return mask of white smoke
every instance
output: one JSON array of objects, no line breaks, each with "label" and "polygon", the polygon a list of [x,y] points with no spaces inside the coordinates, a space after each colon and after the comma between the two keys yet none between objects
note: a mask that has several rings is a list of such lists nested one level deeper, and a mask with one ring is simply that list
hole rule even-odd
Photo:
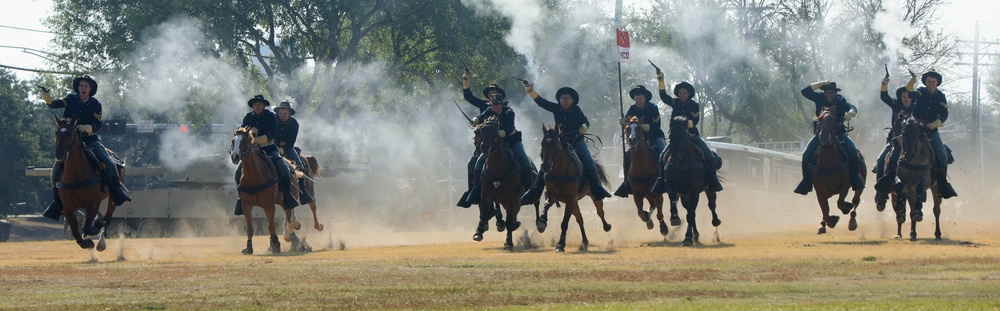
[{"label": "white smoke", "polygon": [[903,40],[917,34],[919,30],[911,26],[905,19],[906,9],[905,11],[906,0],[886,0],[883,4],[883,10],[879,11],[875,16],[873,25],[875,30],[883,34],[883,41],[886,47],[886,55],[889,61],[889,66],[892,67],[898,65],[898,57],[912,54],[912,52],[907,46],[903,44]]}]

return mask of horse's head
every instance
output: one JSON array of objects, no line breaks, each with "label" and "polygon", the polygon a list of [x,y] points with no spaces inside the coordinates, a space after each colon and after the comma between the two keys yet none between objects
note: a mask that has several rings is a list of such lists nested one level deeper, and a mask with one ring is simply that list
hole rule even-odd
[{"label": "horse's head", "polygon": [[499,134],[500,130],[500,126],[499,121],[496,115],[492,115],[476,128],[476,134],[479,139],[477,142],[479,145],[479,149],[484,153],[490,153],[500,147],[503,141]]},{"label": "horse's head", "polygon": [[242,157],[249,154],[253,144],[254,136],[249,127],[241,127],[234,132],[234,136],[232,140],[230,149],[231,159],[234,164],[238,164],[242,159]]},{"label": "horse's head", "polygon": [[76,128],[77,120],[74,118],[59,119],[58,117],[55,117],[55,125],[57,129],[55,135],[56,139],[55,144],[56,142],[55,158],[60,161],[65,160],[70,152],[71,148],[77,147],[79,139]]},{"label": "horse's head", "polygon": [[836,121],[836,109],[833,107],[826,107],[821,111],[820,115],[816,117],[815,126],[819,136],[821,145],[829,145],[833,143],[833,137],[835,137],[841,122]]},{"label": "horse's head", "polygon": [[678,141],[689,138],[689,128],[693,127],[693,123],[689,122],[690,121],[687,117],[683,116],[677,116],[670,119],[669,130],[669,134],[671,142]]},{"label": "horse's head", "polygon": [[902,140],[900,143],[903,149],[903,153],[904,157],[912,156],[914,153],[918,142],[922,139],[926,139],[925,133],[922,129],[924,124],[911,116],[907,120],[903,121],[902,130],[900,135]]},{"label": "horse's head", "polygon": [[626,131],[627,142],[631,148],[635,148],[639,142],[644,142],[647,134],[645,129],[642,126],[638,117],[634,116],[630,118],[630,119],[627,125],[627,133]]},{"label": "horse's head", "polygon": [[541,145],[541,150],[542,168],[552,165],[555,161],[558,154],[563,151],[563,144],[560,137],[560,133],[557,127],[548,128],[543,123],[543,133]]}]

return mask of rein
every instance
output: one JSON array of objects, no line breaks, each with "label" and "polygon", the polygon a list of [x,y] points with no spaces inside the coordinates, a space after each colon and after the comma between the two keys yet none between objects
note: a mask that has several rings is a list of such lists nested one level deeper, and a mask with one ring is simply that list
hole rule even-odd
[{"label": "rein", "polygon": [[[277,183],[277,179],[268,176],[266,182],[260,185],[252,186],[247,186],[241,183],[236,189],[240,192],[251,194],[255,194],[267,189],[273,186]],[[261,154],[252,150],[255,148],[251,148],[251,151],[247,152],[254,156],[258,157],[258,160],[263,161],[266,163],[270,162]]]}]

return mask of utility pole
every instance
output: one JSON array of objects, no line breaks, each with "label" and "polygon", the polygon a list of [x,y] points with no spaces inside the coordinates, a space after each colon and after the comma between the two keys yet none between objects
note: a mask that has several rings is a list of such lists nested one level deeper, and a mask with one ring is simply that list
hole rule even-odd
[{"label": "utility pole", "polygon": [[998,53],[984,53],[980,50],[996,45],[1000,45],[999,41],[981,41],[979,34],[979,23],[976,22],[974,41],[962,40],[958,40],[958,42],[967,43],[971,43],[973,48],[972,53],[967,53],[959,52],[958,55],[972,55],[972,63],[957,62],[956,65],[972,65],[972,106],[973,106],[971,134],[972,151],[974,155],[978,155],[979,161],[979,188],[976,190],[983,190],[985,185],[985,166],[983,142],[982,117],[980,101],[980,88],[979,67],[982,65],[989,66],[994,64],[988,63],[980,62],[980,57],[985,56],[1000,56]]}]

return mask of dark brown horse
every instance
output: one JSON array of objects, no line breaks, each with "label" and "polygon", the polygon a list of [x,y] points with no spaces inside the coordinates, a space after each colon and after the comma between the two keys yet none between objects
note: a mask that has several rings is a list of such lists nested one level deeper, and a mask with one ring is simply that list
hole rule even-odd
[{"label": "dark brown horse", "polygon": [[906,204],[909,203],[911,210],[910,216],[911,220],[910,240],[917,240],[916,223],[923,220],[922,206],[926,199],[927,189],[931,190],[934,204],[933,211],[935,218],[935,240],[941,240],[940,220],[941,204],[942,199],[938,193],[937,184],[931,173],[934,163],[934,153],[921,123],[910,117],[904,125],[900,139],[901,151],[896,174],[898,183],[895,189],[899,196],[894,198],[894,209],[897,220],[897,233],[896,238],[901,238],[901,228],[906,219]]},{"label": "dark brown horse", "polygon": [[[486,157],[483,171],[480,175],[481,191],[481,198],[480,205],[490,208],[498,204],[503,207],[506,218],[502,223],[507,235],[503,250],[513,251],[513,232],[519,228],[521,224],[517,219],[520,208],[520,196],[527,190],[522,183],[522,170],[514,154],[499,134],[500,125],[496,116],[491,116],[476,130],[480,143],[479,148]],[[502,222],[498,219],[498,230]],[[482,232],[476,232],[481,236]],[[536,212],[538,207],[536,202]]]},{"label": "dark brown horse", "polygon": [[[648,133],[646,129],[642,128],[641,123],[638,117],[633,116],[626,127],[626,141],[630,147],[630,167],[625,177],[629,183],[640,220],[646,223],[647,229],[651,230],[654,226],[651,215],[655,210],[659,221],[660,233],[664,236],[668,234],[668,227],[664,220],[663,211],[663,195],[652,190],[656,180],[660,173],[658,162],[659,155],[654,152],[646,138]],[[649,202],[650,208],[649,212],[644,210],[644,200]]]},{"label": "dark brown horse", "polygon": [[[549,202],[561,202],[565,204],[565,211],[561,226],[562,231],[555,252],[565,252],[565,244],[566,234],[570,217],[574,215],[581,230],[582,240],[580,251],[586,251],[589,245],[589,241],[586,235],[583,220],[578,201],[586,196],[590,195],[603,224],[603,228],[606,232],[610,231],[612,226],[606,221],[603,206],[603,201],[595,198],[585,177],[583,166],[572,150],[563,143],[560,131],[556,128],[548,128],[543,125],[543,137],[541,145],[542,168],[545,174],[545,191]],[[608,185],[608,181],[603,166],[597,163],[599,182]]]},{"label": "dark brown horse", "polygon": [[820,142],[816,158],[812,165],[812,176],[813,184],[823,217],[818,230],[817,234],[826,234],[826,227],[834,228],[839,221],[840,217],[835,215],[830,215],[828,199],[835,195],[839,195],[837,200],[838,208],[845,214],[850,214],[849,230],[854,231],[857,227],[856,208],[860,201],[863,190],[855,191],[852,202],[846,202],[845,199],[851,188],[850,170],[856,170],[861,173],[863,179],[867,177],[863,159],[859,159],[859,166],[851,168],[846,153],[837,140],[837,134],[841,129],[841,123],[837,122],[835,109],[824,108],[816,120],[815,124]]},{"label": "dark brown horse", "polygon": [[[240,181],[239,192],[246,223],[247,244],[242,253],[246,255],[253,254],[252,239],[253,233],[252,206],[258,206],[263,209],[266,217],[270,236],[270,246],[268,251],[275,254],[280,253],[280,244],[276,232],[276,225],[274,221],[275,211],[275,205],[283,205],[282,195],[279,189],[277,171],[256,142],[248,127],[244,127],[234,131],[234,137],[231,142],[231,159],[234,164],[242,162],[243,172]],[[290,231],[298,226],[298,222],[294,220],[291,209],[285,209],[285,219],[289,222],[285,228],[286,236],[290,236]],[[297,195],[297,188],[293,188],[292,193]]]},{"label": "dark brown horse", "polygon": [[[688,226],[683,243],[684,246],[691,246],[695,243],[699,243],[700,234],[697,229],[696,212],[701,193],[705,192],[713,219],[711,224],[716,227],[722,224],[716,211],[716,192],[708,191],[709,185],[708,176],[710,167],[706,167],[705,157],[711,155],[704,155],[702,150],[693,141],[688,129],[688,119],[683,116],[676,116],[670,122],[668,151],[665,161],[665,180],[670,190],[668,191],[671,197],[678,196],[686,211],[686,219]],[[671,198],[671,204],[675,204],[675,200]]]},{"label": "dark brown horse", "polygon": [[[63,204],[63,214],[74,238],[80,247],[86,249],[96,247],[90,236],[98,235],[99,239],[96,249],[101,252],[106,249],[106,232],[102,232],[102,228],[111,221],[116,205],[109,199],[104,220],[98,219],[101,202],[109,196],[108,186],[99,179],[101,175],[98,167],[89,160],[76,128],[76,118],[69,118],[62,120],[55,118],[56,136],[55,141],[56,145],[55,156],[56,160],[62,162],[63,170],[61,175],[57,177],[58,195]],[[85,214],[82,231],[77,217],[77,211],[83,209]],[[108,169],[117,169],[123,183],[125,175],[123,167],[113,167]],[[110,150],[109,154],[114,155]]]}]

